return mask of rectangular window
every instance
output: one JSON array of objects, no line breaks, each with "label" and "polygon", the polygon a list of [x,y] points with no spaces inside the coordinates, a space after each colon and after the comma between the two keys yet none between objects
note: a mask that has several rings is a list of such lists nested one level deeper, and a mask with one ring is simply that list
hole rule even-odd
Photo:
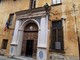
[{"label": "rectangular window", "polygon": [[61,0],[52,0],[53,4],[58,4],[62,3]]},{"label": "rectangular window", "polygon": [[37,7],[36,6],[36,0],[30,0],[30,9]]},{"label": "rectangular window", "polygon": [[60,21],[54,21],[52,22],[51,33],[51,44],[50,42],[51,46],[50,44],[50,50],[64,50],[63,39],[63,33],[62,20],[58,20]]},{"label": "rectangular window", "polygon": [[9,22],[9,26],[13,25],[12,24],[13,18],[14,18],[14,14],[12,14],[14,13],[10,14],[8,21]]},{"label": "rectangular window", "polygon": [[8,40],[7,39],[3,39],[2,45],[2,49],[6,49],[7,47]]}]

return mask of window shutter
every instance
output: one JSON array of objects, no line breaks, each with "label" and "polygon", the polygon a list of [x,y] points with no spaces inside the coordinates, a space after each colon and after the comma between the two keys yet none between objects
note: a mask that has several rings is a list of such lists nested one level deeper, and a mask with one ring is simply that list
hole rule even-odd
[{"label": "window shutter", "polygon": [[56,31],[57,30],[53,29],[53,27],[51,27],[51,40],[50,49],[53,50],[55,49],[55,45],[56,37]]},{"label": "window shutter", "polygon": [[50,34],[51,38],[50,43],[50,50],[54,49],[53,48],[52,45],[53,47],[53,41],[52,43],[53,38],[53,34],[52,27],[50,29]]},{"label": "window shutter", "polygon": [[61,50],[64,50],[64,46],[63,35],[63,28],[59,29],[58,30],[58,36],[59,40],[57,41],[61,42]]},{"label": "window shutter", "polygon": [[50,50],[54,49],[53,48],[52,46],[53,44],[52,39],[53,41],[53,34],[52,27],[50,27],[50,39],[51,37],[50,44]]}]

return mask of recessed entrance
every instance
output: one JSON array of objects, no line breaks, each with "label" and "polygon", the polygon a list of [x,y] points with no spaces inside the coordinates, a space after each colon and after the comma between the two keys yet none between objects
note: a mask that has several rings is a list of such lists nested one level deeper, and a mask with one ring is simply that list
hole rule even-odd
[{"label": "recessed entrance", "polygon": [[38,26],[34,23],[29,23],[29,24],[25,26],[27,27],[25,27],[23,36],[22,47],[21,55],[23,56],[27,56],[34,57],[35,59],[37,52],[36,54],[37,50],[37,46],[38,34]]},{"label": "recessed entrance", "polygon": [[27,40],[26,43],[26,54],[24,55],[28,56],[32,56],[33,52],[33,45],[34,41],[32,40]]}]

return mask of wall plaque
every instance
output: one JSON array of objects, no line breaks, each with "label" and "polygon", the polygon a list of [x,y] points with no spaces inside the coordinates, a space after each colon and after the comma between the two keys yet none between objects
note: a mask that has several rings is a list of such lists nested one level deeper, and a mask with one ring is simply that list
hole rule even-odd
[{"label": "wall plaque", "polygon": [[39,58],[42,59],[43,57],[43,52],[41,50],[39,53]]}]

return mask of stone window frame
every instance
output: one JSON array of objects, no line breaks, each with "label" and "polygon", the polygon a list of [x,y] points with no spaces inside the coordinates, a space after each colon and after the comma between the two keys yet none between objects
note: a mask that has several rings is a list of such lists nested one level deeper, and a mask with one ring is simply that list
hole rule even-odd
[{"label": "stone window frame", "polygon": [[[51,36],[50,47],[50,51],[55,51],[64,52],[64,33],[63,28],[63,24],[62,20],[56,20],[56,21],[52,21],[52,25],[53,23],[54,22],[61,21],[62,22],[62,26],[60,27],[58,27],[58,29],[55,27],[56,28],[51,27]],[[53,29],[57,29],[57,30],[60,29],[62,29],[62,40],[60,41],[58,41],[59,37],[57,40],[53,40]],[[55,48],[55,44],[52,43],[54,42],[58,42],[56,43],[60,42],[61,46],[60,44],[61,49],[57,49]],[[56,35],[56,39],[58,36],[58,35]],[[58,34],[58,32],[56,33]],[[58,45],[59,45],[59,44],[58,43]],[[54,46],[53,47],[53,45],[54,45]]]},{"label": "stone window frame", "polygon": [[11,26],[14,18],[14,13],[10,13],[12,14],[9,14],[8,23],[9,21],[9,26]]}]

